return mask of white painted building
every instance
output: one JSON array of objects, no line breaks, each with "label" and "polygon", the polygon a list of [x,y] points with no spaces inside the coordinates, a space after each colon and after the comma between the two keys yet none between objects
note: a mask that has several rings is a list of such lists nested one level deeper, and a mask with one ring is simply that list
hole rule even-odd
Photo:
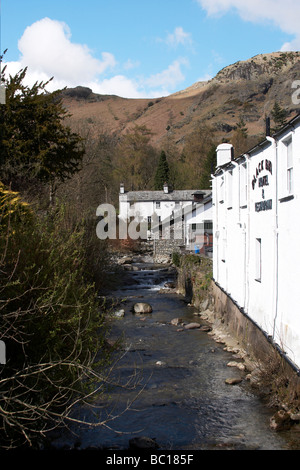
[{"label": "white painted building", "polygon": [[214,280],[235,302],[278,346],[286,354],[288,359],[299,368],[300,364],[300,321],[299,306],[300,254],[300,116],[297,116],[272,137],[268,137],[246,154],[233,159],[231,144],[221,144],[217,150],[217,169],[212,178],[213,200],[213,236],[214,240],[213,271]]},{"label": "white painted building", "polygon": [[[130,191],[126,192],[123,183],[120,188],[119,201],[119,217],[123,220],[129,220],[134,217],[138,217],[149,222],[148,239],[159,238],[177,238],[182,240],[186,248],[193,249],[196,243],[201,244],[198,234],[205,229],[206,233],[212,235],[212,211],[211,190],[170,190],[166,184],[162,191]],[[211,235],[209,244],[211,245]]]},{"label": "white painted building", "polygon": [[185,211],[184,218],[184,237],[186,250],[194,251],[199,249],[201,253],[211,257],[213,248],[212,243],[213,233],[212,210],[212,198],[210,194],[203,200],[202,204],[199,204],[195,207],[191,207]]}]

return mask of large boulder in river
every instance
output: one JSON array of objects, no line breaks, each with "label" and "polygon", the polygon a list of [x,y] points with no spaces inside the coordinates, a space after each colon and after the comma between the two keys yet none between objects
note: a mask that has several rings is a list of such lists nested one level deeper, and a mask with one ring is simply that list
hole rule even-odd
[{"label": "large boulder in river", "polygon": [[134,304],[133,309],[134,313],[139,313],[137,314],[146,313],[152,313],[152,308],[150,304],[141,302],[137,302],[139,303]]}]

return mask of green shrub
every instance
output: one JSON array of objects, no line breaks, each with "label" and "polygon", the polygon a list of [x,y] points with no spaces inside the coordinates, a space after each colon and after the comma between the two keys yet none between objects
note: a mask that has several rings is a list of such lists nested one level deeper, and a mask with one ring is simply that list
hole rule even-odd
[{"label": "green shrub", "polygon": [[177,267],[181,266],[180,265],[181,256],[180,253],[176,252],[173,252],[172,257],[172,263]]},{"label": "green shrub", "polygon": [[94,284],[87,282],[86,234],[84,224],[74,225],[68,215],[64,206],[54,208],[44,216],[38,216],[24,205],[18,195],[3,189],[0,201],[1,226],[0,233],[0,340],[5,342],[7,353],[7,364],[1,368],[0,393],[0,428],[4,436],[1,446],[5,442],[8,446],[25,441],[31,443],[32,439],[69,417],[72,403],[105,388],[95,370],[103,372],[111,359],[106,347],[108,327],[105,317],[99,307]]}]

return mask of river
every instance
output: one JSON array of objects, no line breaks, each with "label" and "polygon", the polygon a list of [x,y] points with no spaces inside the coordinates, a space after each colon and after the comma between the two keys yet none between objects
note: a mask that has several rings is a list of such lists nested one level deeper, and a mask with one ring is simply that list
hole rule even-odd
[{"label": "river", "polygon": [[[217,449],[248,450],[288,450],[288,442],[284,434],[272,431],[269,426],[269,420],[273,413],[253,390],[241,370],[227,367],[228,362],[233,360],[233,354],[224,350],[224,345],[215,342],[211,335],[198,329],[188,330],[172,324],[172,319],[179,318],[186,324],[197,321],[194,314],[195,309],[187,304],[181,296],[163,289],[165,282],[172,280],[172,272],[166,267],[161,266],[156,269],[150,265],[136,265],[133,271],[127,271],[122,284],[114,293],[115,297],[125,300],[121,307],[125,310],[125,316],[114,320],[111,335],[112,340],[123,337],[122,356],[113,373],[114,379],[122,384],[136,385],[133,389],[117,387],[110,392],[111,399],[108,411],[111,416],[121,415],[109,423],[110,429],[106,427],[75,427],[72,432],[63,432],[54,443],[59,448],[76,444],[82,449],[92,448],[127,449],[130,438],[144,436],[155,439],[160,449],[185,450],[213,450]],[[151,314],[138,315],[131,313],[134,302],[149,302],[153,310]],[[242,383],[229,385],[224,382],[229,376],[243,377]],[[93,419],[91,410],[83,407],[82,413],[89,419]],[[130,401],[132,406],[123,413]]]}]

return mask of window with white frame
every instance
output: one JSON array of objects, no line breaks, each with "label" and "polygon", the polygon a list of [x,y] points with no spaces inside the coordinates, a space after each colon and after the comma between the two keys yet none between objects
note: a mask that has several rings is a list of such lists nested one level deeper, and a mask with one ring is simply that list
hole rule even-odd
[{"label": "window with white frame", "polygon": [[227,195],[226,193],[227,201],[227,208],[232,208],[232,204],[233,188],[233,174],[232,170],[229,170],[226,175],[226,179]]},{"label": "window with white frame", "polygon": [[262,266],[262,256],[261,246],[262,246],[261,242],[261,238],[256,238],[255,243],[255,280],[259,282],[261,282]]},{"label": "window with white frame", "polygon": [[247,193],[248,189],[247,184],[247,163],[244,163],[240,165],[240,206],[242,207],[247,205]]},{"label": "window with white frame", "polygon": [[225,202],[224,201],[225,185],[224,176],[223,174],[220,179],[219,196],[219,202],[221,203]]},{"label": "window with white frame", "polygon": [[287,193],[292,195],[293,191],[293,155],[292,138],[290,137],[289,139],[284,142],[284,143],[286,147],[286,175]]}]

